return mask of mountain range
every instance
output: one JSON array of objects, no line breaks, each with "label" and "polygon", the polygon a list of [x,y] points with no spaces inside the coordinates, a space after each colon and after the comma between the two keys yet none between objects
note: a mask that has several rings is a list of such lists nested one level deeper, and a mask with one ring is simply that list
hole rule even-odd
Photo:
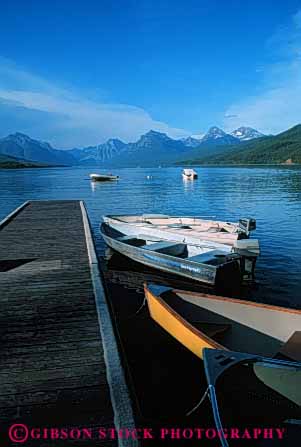
[{"label": "mountain range", "polygon": [[274,136],[269,136],[248,140],[243,140],[240,145],[230,145],[224,147],[222,151],[218,150],[209,154],[201,150],[194,152],[193,157],[181,162],[182,163],[194,165],[203,164],[223,165],[254,164],[284,164],[288,165],[296,163],[301,164],[301,123],[286,131]]},{"label": "mountain range", "polygon": [[0,154],[31,162],[35,162],[53,165],[100,165],[105,167],[130,166],[152,166],[165,163],[169,164],[182,160],[195,158],[201,150],[203,156],[211,155],[230,145],[239,145],[244,141],[263,136],[259,131],[248,127],[242,127],[229,134],[215,126],[200,138],[190,137],[177,140],[173,139],[162,133],[152,130],[141,136],[135,143],[125,143],[118,139],[110,139],[105,143],[94,146],[64,150],[55,149],[48,143],[33,139],[19,132],[0,139]]}]

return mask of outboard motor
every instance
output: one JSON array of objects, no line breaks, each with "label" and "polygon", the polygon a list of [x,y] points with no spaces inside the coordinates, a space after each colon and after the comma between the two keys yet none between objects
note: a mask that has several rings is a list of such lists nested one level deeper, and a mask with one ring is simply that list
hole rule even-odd
[{"label": "outboard motor", "polygon": [[248,236],[250,232],[256,229],[256,220],[252,218],[241,218],[243,219],[239,219],[239,228]]},{"label": "outboard motor", "polygon": [[254,280],[255,274],[255,269],[257,258],[260,253],[259,241],[255,239],[245,239],[243,240],[239,240],[235,241],[233,248],[233,252],[241,257],[241,269],[244,281],[250,281]]}]

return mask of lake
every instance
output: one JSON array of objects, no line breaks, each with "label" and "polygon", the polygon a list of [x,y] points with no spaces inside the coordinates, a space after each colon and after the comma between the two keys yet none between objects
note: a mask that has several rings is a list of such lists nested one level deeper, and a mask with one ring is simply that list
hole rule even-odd
[{"label": "lake", "polygon": [[[301,169],[296,167],[198,167],[199,179],[193,182],[183,182],[180,168],[171,168],[138,168],[113,170],[121,179],[117,182],[91,183],[88,176],[96,168],[65,168],[14,170],[0,170],[0,220],[26,200],[71,199],[80,199],[85,201],[93,229],[97,251],[101,259],[108,295],[113,309],[122,346],[129,369],[129,379],[133,386],[142,421],[160,424],[167,421],[166,414],[170,423],[182,418],[186,411],[190,410],[198,400],[205,385],[199,381],[202,374],[201,362],[176,342],[150,319],[145,308],[135,314],[143,302],[142,283],[146,279],[169,283],[172,278],[144,268],[108,252],[99,233],[99,223],[103,214],[135,213],[162,213],[166,214],[200,216],[222,220],[235,221],[242,217],[255,217],[257,222],[257,229],[251,236],[260,240],[261,254],[257,263],[255,285],[243,288],[241,293],[244,298],[267,303],[300,308],[301,270]],[[195,423],[191,417],[189,423]]]},{"label": "lake", "polygon": [[205,167],[199,169],[199,180],[192,182],[183,182],[180,174],[181,168],[144,169],[140,168],[113,170],[120,176],[119,182],[105,183],[90,183],[88,176],[92,168],[67,168],[12,170],[0,170],[0,219],[26,200],[37,199],[80,199],[85,201],[95,236],[98,254],[102,255],[105,249],[98,231],[100,219],[103,214],[133,213],[159,213],[211,217],[215,219],[236,221],[241,217],[255,217],[257,221],[257,229],[251,236],[260,240],[261,252],[256,271],[256,284],[246,292],[250,298],[261,301],[300,307],[299,296],[301,286],[301,168],[275,168],[251,167],[229,168]]}]

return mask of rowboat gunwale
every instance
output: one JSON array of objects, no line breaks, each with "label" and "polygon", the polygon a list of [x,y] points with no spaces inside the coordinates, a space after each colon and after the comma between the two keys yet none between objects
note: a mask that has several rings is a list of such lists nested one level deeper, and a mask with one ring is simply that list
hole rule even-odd
[{"label": "rowboat gunwale", "polygon": [[229,297],[225,297],[217,295],[208,294],[200,292],[185,291],[178,289],[171,289],[175,293],[189,295],[193,296],[200,299],[204,298],[209,299],[226,302],[231,302],[244,305],[256,307],[265,308],[271,310],[275,310],[277,311],[290,313],[294,314],[301,315],[301,309],[289,308],[263,303],[256,302],[239,299]]},{"label": "rowboat gunwale", "polygon": [[[208,222],[212,222],[218,224],[224,224],[237,227],[238,229],[238,224],[237,222],[227,221],[215,220],[211,219],[207,219],[201,216],[190,216],[170,215],[166,215],[162,214],[162,217],[160,214],[160,218],[165,219],[188,219],[199,220]],[[102,217],[118,221],[118,223],[122,223],[126,224],[135,225],[138,223],[144,223],[146,224],[147,222],[143,220],[140,222],[129,222],[121,220],[120,219],[120,218],[131,217],[140,217],[146,219],[148,218],[147,215],[144,218],[144,214],[139,215],[135,214],[109,214]],[[152,223],[151,225],[155,226],[159,226],[161,224],[156,224]],[[230,233],[228,234],[236,234],[234,233],[228,232]],[[154,217],[151,218],[154,219]]]},{"label": "rowboat gunwale", "polygon": [[[191,332],[202,340],[206,342],[210,347],[210,349],[220,349],[228,351],[228,348],[220,344],[210,337],[203,332],[198,329],[190,323],[177,312],[170,306],[159,296],[154,295],[152,291],[149,288],[147,283],[144,283],[144,289],[146,298],[149,303],[149,296],[168,312],[170,314],[182,325]],[[205,349],[200,347],[200,355],[196,354],[198,357],[203,358],[202,350]],[[164,325],[155,320],[158,324],[166,330]],[[182,344],[182,342],[168,331],[167,332],[175,338]],[[184,345],[184,346],[192,352],[188,346]],[[149,307],[150,314],[151,313],[150,306]]]}]

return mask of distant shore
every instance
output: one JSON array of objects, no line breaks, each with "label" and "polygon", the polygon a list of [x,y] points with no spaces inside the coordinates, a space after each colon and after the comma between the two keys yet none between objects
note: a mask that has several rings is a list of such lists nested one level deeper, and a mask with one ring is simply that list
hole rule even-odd
[{"label": "distant shore", "polygon": [[[15,169],[21,169],[44,168],[83,168],[100,169],[104,171],[116,169],[139,169],[137,168],[152,169],[157,168],[157,166],[147,165],[149,166],[120,166],[110,167],[106,166],[104,167],[92,165],[91,166],[71,165],[50,165],[33,163],[31,164],[7,162],[0,163],[0,170]],[[292,164],[281,163],[257,164],[253,163],[247,164],[248,163],[236,164],[214,164],[190,164],[162,165],[161,168],[176,168],[174,167],[183,168],[189,166],[197,167],[201,168],[204,167],[208,168],[212,167],[216,168],[217,167],[223,168],[228,167],[281,167],[286,167],[290,168],[301,167],[301,163],[290,163]]]},{"label": "distant shore", "polygon": [[19,169],[38,168],[49,168],[66,167],[57,165],[56,166],[52,165],[38,164],[31,164],[7,162],[2,162],[4,163],[0,163],[0,169]]},{"label": "distant shore", "polygon": [[300,167],[301,165],[300,163],[293,163],[289,164],[285,163],[245,163],[237,164],[239,163],[234,164],[228,163],[230,164],[215,164],[211,163],[209,164],[190,164],[188,163],[184,165],[176,165],[179,167],[187,166],[202,167],[241,167],[246,166],[250,167],[254,166],[273,167]]}]

